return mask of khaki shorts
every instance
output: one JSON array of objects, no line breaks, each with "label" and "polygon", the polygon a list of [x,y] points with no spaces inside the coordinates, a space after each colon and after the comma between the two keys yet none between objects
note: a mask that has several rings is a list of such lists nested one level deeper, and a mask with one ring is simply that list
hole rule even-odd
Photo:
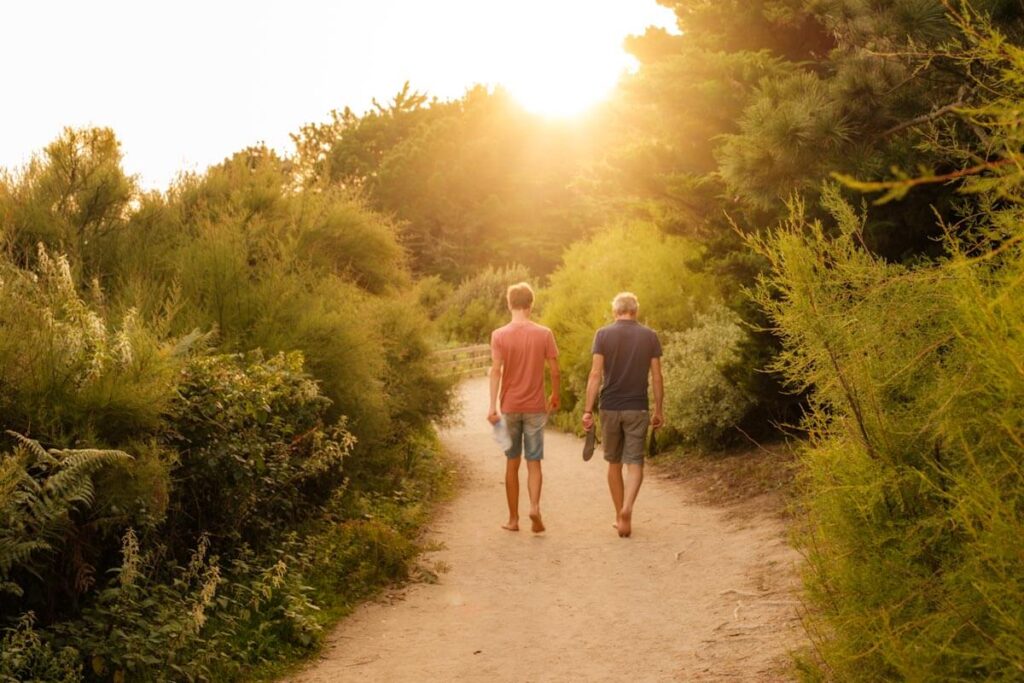
[{"label": "khaki shorts", "polygon": [[649,422],[649,410],[601,410],[600,415],[602,424],[603,444],[605,460],[611,463],[644,464],[645,441]]}]

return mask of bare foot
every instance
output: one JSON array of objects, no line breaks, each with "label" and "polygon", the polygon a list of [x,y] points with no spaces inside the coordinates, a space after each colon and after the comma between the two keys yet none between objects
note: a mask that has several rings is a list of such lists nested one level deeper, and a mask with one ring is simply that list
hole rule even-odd
[{"label": "bare foot", "polygon": [[500,527],[509,531],[519,531],[518,518],[517,519],[511,520],[505,524]]},{"label": "bare foot", "polygon": [[615,525],[621,538],[629,537],[631,534],[631,511],[621,511],[619,517],[617,524]]},{"label": "bare foot", "polygon": [[536,533],[545,532],[545,527],[542,521],[541,516],[539,512],[531,512],[530,517],[532,525],[532,532]]}]

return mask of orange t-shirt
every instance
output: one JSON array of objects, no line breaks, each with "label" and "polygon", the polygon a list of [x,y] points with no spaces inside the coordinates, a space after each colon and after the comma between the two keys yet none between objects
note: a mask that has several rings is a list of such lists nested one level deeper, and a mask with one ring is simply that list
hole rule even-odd
[{"label": "orange t-shirt", "polygon": [[545,360],[557,357],[558,351],[551,329],[530,321],[510,323],[493,331],[491,337],[491,349],[493,362],[503,364],[500,394],[501,413],[539,413],[546,412],[544,377]]}]

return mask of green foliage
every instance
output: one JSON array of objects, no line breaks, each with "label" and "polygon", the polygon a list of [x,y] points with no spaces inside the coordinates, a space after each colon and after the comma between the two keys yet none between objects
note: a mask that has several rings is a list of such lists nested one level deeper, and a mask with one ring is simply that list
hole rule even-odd
[{"label": "green foliage", "polygon": [[[1024,587],[1021,583],[1024,529],[1018,510],[1024,474],[1015,455],[1024,441],[1024,376],[1020,372],[1024,258],[1019,231],[1002,247],[981,260],[967,256],[960,234],[948,233],[949,259],[910,267],[885,263],[862,247],[863,220],[832,191],[825,196],[840,233],[828,238],[821,223],[807,220],[797,203],[791,221],[760,247],[772,263],[772,277],[763,282],[759,295],[787,344],[778,362],[795,387],[814,388],[806,426],[812,437],[804,453],[803,485],[810,526],[803,541],[808,554],[808,590],[817,608],[812,634],[829,676],[853,680],[1013,679],[1024,664]],[[1020,209],[1005,209],[999,225],[1020,225]]]},{"label": "green foliage", "polygon": [[804,0],[724,0],[717,2],[707,2],[700,0],[662,0],[661,4],[668,6],[675,12],[679,29],[703,49],[718,49],[730,52],[749,51],[765,49],[793,60],[805,59],[825,53],[833,44],[833,39],[810,10],[814,3],[809,3]]},{"label": "green foliage", "polygon": [[414,292],[417,305],[423,310],[428,311],[432,318],[437,316],[447,298],[451,296],[455,288],[437,275],[431,275],[418,279],[415,284]]},{"label": "green foliage", "polygon": [[[721,226],[720,206],[721,180],[714,175],[717,165],[714,152],[721,144],[720,135],[736,132],[739,119],[760,82],[791,73],[793,67],[766,51],[732,53],[717,51],[709,52],[690,47],[682,37],[673,37],[670,49],[645,63],[635,76],[625,79],[618,97],[621,102],[619,130],[612,138],[606,174],[613,191],[642,199],[644,208],[654,214],[667,232],[692,234],[705,232],[708,225]],[[661,39],[656,31],[628,43],[634,52],[643,51],[648,42]]]},{"label": "green foliage", "polygon": [[[439,304],[436,325],[441,336],[444,340],[470,344],[485,343],[489,341],[491,331],[506,323],[509,316],[506,298],[507,288],[512,284],[530,280],[530,271],[523,266],[511,265],[500,268],[488,267],[471,277],[464,279],[454,291]],[[535,307],[543,303],[535,300]]]},{"label": "green foliage", "polygon": [[407,578],[410,560],[416,552],[415,546],[399,531],[385,522],[371,519],[349,521],[331,528],[317,539],[314,550],[318,557],[312,564],[317,568],[310,578],[317,591],[345,595],[348,600],[357,600],[373,588]]},{"label": "green foliage", "polygon": [[[424,316],[413,309],[407,300],[392,300],[379,303],[365,312],[366,317],[374,316],[374,329],[379,341],[379,352],[384,363],[381,375],[382,395],[389,420],[388,426],[405,436],[417,436],[437,420],[450,413],[454,392],[452,380],[436,374],[433,348],[428,342],[430,327]],[[382,443],[393,445],[396,440],[381,438]]]},{"label": "green foliage", "polygon": [[31,576],[38,577],[44,559],[65,541],[74,525],[72,518],[74,511],[92,506],[96,496],[94,476],[101,469],[130,459],[125,452],[109,450],[46,450],[38,442],[13,432],[7,432],[17,440],[18,446],[14,452],[0,455],[0,592],[22,597]]},{"label": "green foliage", "polygon": [[[295,165],[264,148],[246,149],[203,175],[182,176],[166,193],[140,194],[120,170],[118,146],[110,131],[69,131],[23,171],[0,178],[0,328],[0,425],[71,450],[44,450],[31,440],[0,458],[0,627],[14,624],[31,609],[40,621],[8,632],[0,662],[2,675],[77,680],[82,663],[89,680],[238,680],[252,667],[309,650],[320,638],[323,605],[335,611],[405,573],[416,549],[408,540],[422,521],[425,501],[436,495],[438,446],[425,435],[448,408],[452,386],[432,371],[428,317],[417,309],[396,227],[341,187],[297,187]],[[329,574],[334,594],[309,587],[313,577]],[[341,564],[321,550],[321,545],[338,550]]]},{"label": "green foliage", "polygon": [[[694,237],[706,248],[690,266],[715,278],[723,300],[754,329],[765,326],[761,314],[741,301],[764,265],[735,234],[757,234],[786,216],[786,200],[795,192],[807,197],[812,217],[822,217],[815,200],[821,184],[837,174],[855,187],[890,190],[890,202],[869,207],[862,235],[868,249],[892,261],[909,262],[942,254],[941,231],[934,216],[951,223],[972,210],[962,206],[979,201],[975,196],[958,201],[947,184],[975,165],[969,175],[1013,174],[1017,167],[1006,159],[988,159],[989,140],[955,113],[974,109],[1004,85],[991,77],[991,68],[970,56],[970,42],[957,27],[962,12],[1005,31],[1011,46],[1020,42],[1023,26],[1020,4],[999,0],[955,3],[919,1],[799,0],[730,1],[664,0],[675,13],[680,34],[652,29],[627,41],[627,47],[641,62],[639,70],[624,79],[603,129],[604,162],[585,171],[591,195],[618,215],[647,217],[666,232]],[[794,420],[794,398],[780,393],[776,375],[765,375],[753,382],[741,382],[754,392],[756,414],[783,423]],[[755,334],[743,355],[761,366],[776,354],[779,341],[768,334]],[[896,179],[880,184],[873,179],[895,168]],[[958,145],[941,145],[939,139],[955,133]],[[1004,115],[1014,117],[1015,102],[1007,97]]]},{"label": "green foliage", "polygon": [[587,131],[540,119],[525,112],[504,91],[475,87],[458,100],[448,102],[430,101],[406,85],[387,106],[375,102],[375,108],[360,118],[349,110],[333,112],[328,123],[306,126],[294,137],[298,152],[297,164],[307,185],[361,189],[373,209],[398,217],[403,244],[408,247],[414,272],[421,275],[437,274],[452,282],[472,276],[478,269],[522,262],[534,272],[547,273],[557,262],[561,249],[586,228],[589,211],[571,184],[580,167],[594,156]]},{"label": "green foliage", "polygon": [[101,295],[94,292],[91,303],[76,288],[66,256],[52,256],[40,245],[35,272],[21,269],[0,259],[0,325],[7,331],[0,339],[0,382],[5,387],[0,400],[4,427],[38,434],[51,441],[69,443],[102,441],[108,443],[120,443],[132,437],[154,432],[173,394],[173,375],[181,364],[174,346],[158,339],[132,309],[124,313],[119,322],[103,307]]},{"label": "green foliage", "polygon": [[400,468],[408,479],[390,495],[355,493],[349,488],[336,489],[323,517],[307,518],[301,531],[287,533],[262,555],[241,547],[228,555],[214,555],[210,538],[204,534],[181,564],[163,559],[167,549],[158,545],[146,550],[133,530],[124,534],[120,561],[111,578],[76,619],[50,628],[54,642],[73,644],[93,680],[249,680],[251,672],[279,660],[305,655],[321,642],[325,624],[386,584],[406,577],[418,549],[410,540],[425,518],[423,499],[436,496],[444,476],[437,459],[437,440],[419,438],[409,443],[416,443],[415,457],[408,455]]},{"label": "green foliage", "polygon": [[186,567],[173,567],[174,578],[170,582],[154,581],[150,578],[152,558],[141,553],[136,536],[130,529],[124,536],[121,564],[115,579],[97,595],[95,600],[77,620],[56,625],[53,629],[59,640],[73,643],[87,662],[92,675],[99,680],[194,680],[209,672],[210,660],[225,656],[217,652],[223,645],[222,635],[203,633],[203,628],[210,616],[221,578],[217,559],[206,557],[207,542],[202,540]]},{"label": "green foliage", "polygon": [[711,448],[722,445],[732,429],[743,420],[751,406],[751,399],[744,386],[734,380],[735,375],[744,372],[742,346],[750,340],[737,315],[720,305],[696,317],[694,326],[684,331],[668,334],[663,341],[663,369],[667,426],[681,442]]},{"label": "green foliage", "polygon": [[542,304],[542,322],[553,330],[560,350],[559,360],[562,371],[563,406],[571,412],[583,397],[591,362],[590,353],[595,330],[611,321],[611,300],[620,291],[633,291],[640,301],[640,320],[661,334],[688,329],[716,297],[715,286],[709,277],[693,271],[685,265],[699,257],[701,249],[691,241],[678,237],[665,235],[649,223],[635,223],[608,229],[587,240],[575,244],[566,251],[562,266],[550,277],[550,286],[539,294]]},{"label": "green foliage", "polygon": [[83,680],[79,653],[72,648],[63,648],[55,651],[51,644],[46,642],[34,627],[34,614],[28,613],[20,618],[15,626],[6,630],[0,641],[0,683],[21,683],[27,681],[37,681],[49,683],[78,683]]},{"label": "green foliage", "polygon": [[[447,404],[448,388],[434,377],[423,356],[426,322],[403,292],[409,283],[404,254],[390,222],[338,188],[295,191],[291,165],[262,147],[242,151],[201,177],[185,176],[163,197],[147,195],[122,228],[105,237],[102,264],[111,308],[138,310],[141,317],[172,334],[189,335],[195,330],[215,330],[222,349],[236,351],[260,348],[269,353],[303,351],[308,367],[332,402],[328,418],[346,415],[364,447],[388,433],[394,419],[424,423],[438,416]],[[391,332],[404,333],[407,352],[387,356],[379,351],[393,345]],[[399,377],[411,391],[422,391],[421,395],[384,394],[383,388]],[[434,398],[422,399],[430,391]]]},{"label": "green foliage", "polygon": [[756,208],[770,210],[779,203],[779,199],[794,192],[811,190],[827,173],[826,168],[834,167],[834,155],[850,141],[852,130],[846,114],[830,96],[828,83],[814,74],[803,72],[784,78],[766,81],[750,101],[739,120],[740,132],[726,137],[720,150],[721,172],[727,183]]},{"label": "green foliage", "polygon": [[316,185],[328,179],[346,188],[359,189],[372,188],[381,164],[393,148],[415,133],[416,129],[439,117],[447,107],[430,100],[424,95],[411,89],[407,81],[387,105],[383,105],[374,98],[372,110],[360,117],[347,107],[340,111],[330,111],[330,122],[303,126],[298,133],[291,136],[296,146],[301,181],[310,185]]},{"label": "green foliage", "polygon": [[312,265],[314,269],[341,277],[374,294],[386,292],[405,283],[405,252],[395,238],[395,228],[388,222],[347,198],[343,193],[335,191],[313,195],[297,208],[298,214],[293,219],[300,227],[297,252],[300,258]]},{"label": "green foliage", "polygon": [[[807,514],[808,590],[814,605],[809,622],[817,653],[802,671],[813,680],[1012,680],[1022,671],[1021,498],[1021,338],[1020,171],[1020,103],[1024,93],[1021,6],[1001,0],[956,3],[901,0],[879,3],[839,0],[715,3],[673,0],[682,36],[652,30],[629,45],[643,62],[637,74],[627,79],[608,179],[664,230],[698,236],[706,248],[694,267],[715,277],[726,301],[756,327],[759,316],[737,304],[737,293],[767,267],[758,295],[784,351],[768,336],[737,346],[740,359],[775,357],[774,372],[788,377],[793,394],[809,396],[802,484]],[[883,191],[883,201],[856,212],[850,205],[851,190]],[[784,226],[770,236],[754,240],[756,256],[729,233],[763,234],[788,213]],[[666,375],[685,364],[673,339],[666,346]],[[829,187],[817,203],[829,175],[844,180],[844,191]],[[759,392],[760,409],[782,401],[771,393]],[[688,381],[698,373],[680,369]]]},{"label": "green foliage", "polygon": [[124,450],[132,455],[132,460],[102,470],[95,477],[97,495],[90,524],[104,535],[120,536],[124,528],[131,527],[146,535],[154,533],[165,520],[173,486],[172,475],[178,461],[178,453],[157,439],[153,438],[147,441],[132,441],[124,446]]},{"label": "green foliage", "polygon": [[350,453],[355,440],[342,423],[328,427],[322,424],[328,402],[320,393],[315,382],[305,374],[300,353],[263,359],[258,355],[250,359],[228,356],[196,357],[187,367],[169,416],[170,444],[179,454],[167,526],[172,534],[194,539],[204,532],[216,539],[218,550],[243,542],[259,550],[275,542],[280,533],[311,514],[317,504],[324,503],[341,481],[342,460]]},{"label": "green foliage", "polygon": [[96,240],[118,228],[123,223],[123,215],[135,190],[134,180],[126,176],[120,166],[121,158],[120,145],[112,130],[104,128],[84,129],[66,128],[58,139],[46,147],[42,158],[34,158],[18,179],[6,175],[0,178],[0,222],[3,226],[3,239],[20,264],[30,263],[40,242],[53,250],[71,255],[76,263],[96,250]]}]

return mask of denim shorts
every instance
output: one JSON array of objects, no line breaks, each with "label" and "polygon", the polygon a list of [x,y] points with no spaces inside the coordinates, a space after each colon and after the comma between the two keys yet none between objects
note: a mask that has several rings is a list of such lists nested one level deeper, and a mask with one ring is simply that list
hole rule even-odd
[{"label": "denim shorts", "polygon": [[539,461],[543,459],[543,447],[544,429],[547,419],[547,413],[505,413],[504,415],[512,445],[506,452],[506,456],[510,459],[520,458],[525,450],[525,457],[527,461]]}]

